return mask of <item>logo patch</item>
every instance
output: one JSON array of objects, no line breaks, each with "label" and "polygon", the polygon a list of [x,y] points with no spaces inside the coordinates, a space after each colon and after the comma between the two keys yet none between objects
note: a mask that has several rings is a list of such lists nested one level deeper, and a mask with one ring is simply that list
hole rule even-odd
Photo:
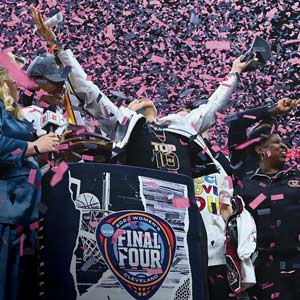
[{"label": "logo patch", "polygon": [[121,211],[109,215],[102,219],[99,223],[96,230],[96,236],[97,244],[105,260],[107,265],[121,284],[134,299],[141,300],[146,300],[152,297],[158,291],[169,271],[175,254],[176,244],[175,233],[169,224],[161,218],[155,215],[142,211]]},{"label": "logo patch", "polygon": [[294,180],[289,180],[288,183],[289,186],[292,187],[298,187],[296,188],[300,187],[300,180],[298,179],[292,179]]}]

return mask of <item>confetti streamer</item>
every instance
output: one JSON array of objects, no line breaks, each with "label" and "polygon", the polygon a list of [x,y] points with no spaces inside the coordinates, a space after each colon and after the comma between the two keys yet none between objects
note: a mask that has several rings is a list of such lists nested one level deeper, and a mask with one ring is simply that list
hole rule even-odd
[{"label": "confetti streamer", "polygon": [[152,181],[148,181],[144,183],[150,186],[155,189],[159,187],[159,186],[156,182]]},{"label": "confetti streamer", "polygon": [[181,197],[183,198],[173,198],[172,201],[172,205],[177,208],[186,208],[190,207],[190,205],[189,198],[185,197]]},{"label": "confetti streamer", "polygon": [[257,208],[266,198],[265,194],[262,193],[260,194],[253,200],[252,201],[249,205],[249,208],[250,206],[253,210]]},{"label": "confetti streamer", "polygon": [[10,153],[14,156],[15,156],[21,152],[22,152],[22,149],[18,148],[14,150]]},{"label": "confetti streamer", "polygon": [[52,177],[50,183],[50,184],[52,187],[59,183],[63,178],[64,174],[68,169],[69,167],[67,163],[63,161],[57,166],[59,167],[52,167],[51,170],[55,173]]},{"label": "confetti streamer", "polygon": [[82,155],[82,159],[86,161],[94,161],[94,157],[90,155]]},{"label": "confetti streamer", "polygon": [[282,194],[273,194],[272,196],[271,194],[271,199],[272,201],[283,200],[284,199],[284,195]]},{"label": "confetti streamer", "polygon": [[125,232],[125,230],[121,229],[117,229],[114,234],[111,241],[112,244],[116,243],[119,236],[123,235]]},{"label": "confetti streamer", "polygon": [[37,170],[35,169],[31,169],[28,177],[28,183],[33,184],[35,183],[36,173],[37,175]]}]

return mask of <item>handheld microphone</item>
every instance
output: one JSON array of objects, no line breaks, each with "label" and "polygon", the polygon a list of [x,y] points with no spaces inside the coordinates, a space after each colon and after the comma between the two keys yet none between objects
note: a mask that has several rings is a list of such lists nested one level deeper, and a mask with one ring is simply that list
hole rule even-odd
[{"label": "handheld microphone", "polygon": [[[47,131],[47,133],[54,133],[59,126],[60,126],[59,117],[56,113],[56,109],[55,106],[51,105],[46,108],[45,109],[43,115],[42,115],[40,120],[41,122],[41,128]],[[55,154],[54,152],[50,152],[49,155],[49,160],[51,161],[55,161]]]}]

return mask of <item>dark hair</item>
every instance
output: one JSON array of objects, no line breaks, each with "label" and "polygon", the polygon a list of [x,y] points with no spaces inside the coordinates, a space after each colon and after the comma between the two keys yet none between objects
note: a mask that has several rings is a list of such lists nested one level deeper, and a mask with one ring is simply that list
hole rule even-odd
[{"label": "dark hair", "polygon": [[271,136],[276,133],[273,133],[273,127],[271,124],[267,123],[263,123],[254,128],[254,130],[249,134],[248,139],[248,141],[257,140],[254,142],[247,148],[248,154],[252,155],[254,154],[257,158],[257,154],[255,150],[255,147],[258,146],[265,144],[271,137]]}]

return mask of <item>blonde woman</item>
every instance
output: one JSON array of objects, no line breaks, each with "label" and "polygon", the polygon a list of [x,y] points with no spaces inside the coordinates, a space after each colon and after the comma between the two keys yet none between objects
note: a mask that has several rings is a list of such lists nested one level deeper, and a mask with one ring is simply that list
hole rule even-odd
[{"label": "blonde woman", "polygon": [[38,206],[41,194],[40,185],[41,176],[36,154],[55,151],[55,147],[58,143],[58,138],[53,134],[45,135],[37,139],[31,124],[22,118],[17,102],[18,96],[18,86],[13,80],[14,74],[18,72],[18,67],[14,56],[10,55],[6,60],[12,60],[16,66],[15,70],[10,69],[10,73],[0,64],[0,300],[15,300],[18,296],[18,283],[20,254],[22,254],[24,243],[34,242],[34,233],[31,229],[35,227],[30,225],[37,221],[38,215]]}]

